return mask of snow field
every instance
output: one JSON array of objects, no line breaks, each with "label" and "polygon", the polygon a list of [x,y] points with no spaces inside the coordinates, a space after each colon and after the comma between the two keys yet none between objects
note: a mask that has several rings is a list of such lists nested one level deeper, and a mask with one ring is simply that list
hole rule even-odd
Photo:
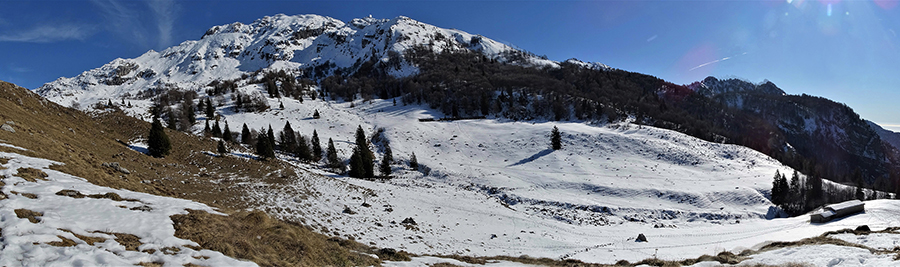
[{"label": "snow field", "polygon": [[[394,179],[382,182],[345,178],[303,163],[296,166],[312,173],[298,178],[296,184],[278,188],[254,183],[254,197],[261,207],[281,218],[312,224],[325,233],[353,238],[360,242],[381,247],[392,247],[422,254],[501,255],[580,259],[591,262],[612,263],[621,259],[636,261],[654,256],[666,259],[686,259],[727,250],[739,251],[770,240],[790,241],[856,225],[837,223],[810,226],[806,217],[765,220],[770,204],[767,198],[776,169],[786,174],[793,171],[766,156],[743,147],[710,143],[667,130],[626,124],[592,125],[583,123],[515,122],[495,119],[442,122],[418,122],[418,118],[443,117],[438,113],[421,106],[393,106],[391,99],[352,103],[316,100],[300,102],[284,98],[284,111],[277,108],[261,113],[230,114],[226,117],[233,131],[243,123],[256,130],[271,125],[277,133],[286,121],[307,137],[316,129],[323,145],[332,137],[342,158],[349,157],[356,125],[361,125],[369,136],[378,127],[384,127],[394,153]],[[563,132],[563,150],[549,151],[549,131],[555,125]],[[414,151],[422,168],[410,170],[405,164]],[[310,188],[318,193],[301,198],[288,192],[300,192],[299,188]],[[633,242],[639,232],[645,234],[650,242]],[[314,121],[310,115],[318,109],[323,118]],[[405,218],[414,218],[416,225],[402,224]],[[376,159],[382,157],[376,147]]]},{"label": "snow field", "polygon": [[[51,170],[49,166],[63,163],[11,153],[0,152],[0,158],[9,159],[0,169],[0,176],[5,184],[1,190],[9,198],[0,200],[0,227],[2,234],[0,241],[0,266],[66,266],[133,265],[141,263],[161,263],[165,266],[181,266],[187,264],[211,266],[257,266],[253,263],[236,260],[215,251],[197,249],[198,243],[174,237],[175,229],[169,216],[176,214],[187,214],[186,209],[202,210],[221,215],[206,205],[190,201],[98,186],[91,184],[82,178]],[[16,175],[19,168],[34,168],[47,174],[46,178],[30,182]],[[118,202],[109,198],[74,198],[75,193],[58,195],[61,190],[73,190],[84,195],[101,195],[111,193],[119,195],[123,200]],[[118,241],[117,233],[136,236],[141,244],[134,250],[130,250]],[[15,211],[21,209],[30,210],[41,214],[34,223],[25,218],[19,218]],[[74,241],[75,246],[54,246],[49,243],[63,241],[62,237]],[[75,235],[104,241],[91,244]]]}]

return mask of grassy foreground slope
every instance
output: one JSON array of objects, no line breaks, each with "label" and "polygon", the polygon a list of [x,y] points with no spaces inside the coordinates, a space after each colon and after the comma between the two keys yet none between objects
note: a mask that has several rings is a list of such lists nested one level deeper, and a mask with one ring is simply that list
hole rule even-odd
[{"label": "grassy foreground slope", "polygon": [[[331,239],[300,225],[272,219],[263,212],[242,211],[246,206],[240,201],[242,193],[233,186],[235,177],[252,177],[274,184],[288,180],[295,175],[292,169],[278,161],[262,162],[233,157],[216,157],[202,152],[215,150],[214,141],[173,131],[168,132],[174,148],[171,155],[164,158],[153,158],[132,150],[122,143],[145,138],[150,125],[115,111],[91,115],[50,102],[25,89],[6,82],[0,82],[0,123],[11,125],[15,132],[0,130],[0,141],[26,150],[0,145],[0,152],[17,153],[27,157],[47,159],[65,164],[50,166],[54,170],[84,178],[96,185],[163,196],[171,196],[200,202],[216,208],[230,216],[213,215],[203,211],[192,211],[188,214],[172,216],[177,237],[193,240],[203,248],[218,251],[228,256],[252,261],[263,266],[323,266],[378,265],[378,259],[352,251],[363,251],[367,249],[351,241]],[[122,168],[106,167],[115,162]]]}]

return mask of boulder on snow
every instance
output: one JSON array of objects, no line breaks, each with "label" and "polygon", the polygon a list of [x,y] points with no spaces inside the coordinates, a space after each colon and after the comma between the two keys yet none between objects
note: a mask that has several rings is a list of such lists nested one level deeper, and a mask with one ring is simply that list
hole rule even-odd
[{"label": "boulder on snow", "polygon": [[869,226],[867,225],[860,225],[854,230],[857,232],[871,232],[871,230]]},{"label": "boulder on snow", "polygon": [[642,233],[640,233],[637,238],[635,242],[648,242],[644,234]]}]

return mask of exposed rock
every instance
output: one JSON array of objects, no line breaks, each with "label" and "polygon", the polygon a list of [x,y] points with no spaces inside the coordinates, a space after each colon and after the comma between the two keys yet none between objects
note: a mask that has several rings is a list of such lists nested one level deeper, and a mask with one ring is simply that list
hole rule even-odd
[{"label": "exposed rock", "polygon": [[648,242],[644,234],[642,233],[640,233],[635,241],[636,242]]},{"label": "exposed rock", "polygon": [[10,132],[14,133],[16,132],[14,128],[10,124],[6,123],[8,124],[2,124],[4,125],[0,126],[0,129]]}]

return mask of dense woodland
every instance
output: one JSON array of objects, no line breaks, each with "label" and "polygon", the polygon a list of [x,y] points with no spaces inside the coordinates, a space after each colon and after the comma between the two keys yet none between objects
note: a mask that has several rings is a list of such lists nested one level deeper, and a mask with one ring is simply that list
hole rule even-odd
[{"label": "dense woodland", "polygon": [[[328,63],[292,74],[254,72],[235,80],[215,81],[206,86],[208,98],[200,99],[191,91],[166,90],[155,95],[156,104],[150,112],[162,118],[172,129],[187,130],[193,123],[194,110],[205,111],[207,118],[215,118],[209,109],[231,103],[235,112],[252,112],[269,109],[266,97],[290,97],[301,101],[321,97],[332,100],[348,101],[393,98],[401,104],[426,104],[451,118],[474,117],[499,117],[517,120],[591,121],[612,122],[627,120],[636,123],[674,130],[709,141],[742,145],[764,153],[800,171],[808,177],[823,178],[842,183],[893,192],[900,190],[900,167],[862,156],[871,153],[898,163],[897,153],[884,146],[853,110],[845,105],[822,98],[805,95],[778,95],[755,93],[742,93],[743,109],[728,105],[728,95],[707,97],[683,85],[677,85],[649,75],[615,69],[597,70],[570,63],[561,63],[559,68],[541,67],[525,67],[520,64],[529,55],[521,52],[510,52],[493,59],[471,50],[436,53],[425,47],[413,47],[402,56],[394,55],[387,60],[358,62],[351,68],[337,69]],[[827,117],[828,123],[852,133],[850,144],[840,144],[826,136],[811,136],[795,128],[803,120],[816,116]],[[298,141],[285,141],[286,128],[276,135],[269,129],[251,130],[247,144],[257,145],[259,139],[266,139],[271,147],[296,155],[302,159],[322,159],[322,151],[314,156],[304,156],[305,152],[294,151],[294,142],[310,139],[296,134]],[[420,68],[418,74],[403,79],[387,75],[392,68],[398,68],[403,60]],[[239,84],[258,84],[267,92],[243,92],[237,89]],[[846,147],[864,147],[869,150],[847,151]],[[314,80],[318,80],[319,90],[313,90]],[[363,176],[370,176],[374,173],[366,168]],[[333,162],[328,162],[336,169],[345,169]],[[828,197],[823,202],[833,202]]]}]

